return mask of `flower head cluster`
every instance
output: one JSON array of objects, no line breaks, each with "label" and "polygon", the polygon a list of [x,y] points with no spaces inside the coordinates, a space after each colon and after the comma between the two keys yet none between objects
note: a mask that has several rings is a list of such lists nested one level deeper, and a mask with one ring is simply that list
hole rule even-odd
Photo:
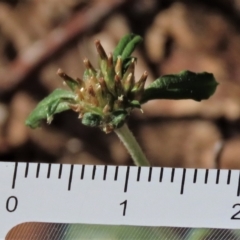
[{"label": "flower head cluster", "polygon": [[205,72],[201,73],[196,73],[189,71],[182,71],[177,74],[164,75],[158,78],[154,81],[146,88],[144,87],[147,77],[147,72],[143,73],[139,80],[135,81],[134,69],[135,71],[136,58],[132,57],[131,55],[135,48],[143,40],[140,36],[133,34],[128,34],[121,39],[112,54],[107,55],[99,40],[95,42],[99,60],[99,68],[95,69],[88,59],[84,59],[85,71],[82,79],[74,79],[69,76],[60,69],[56,72],[64,81],[71,91],[61,89],[57,89],[41,101],[28,117],[26,121],[26,125],[34,128],[38,127],[43,119],[47,119],[48,124],[52,121],[54,115],[67,110],[71,108],[79,114],[79,117],[84,125],[95,127],[100,127],[104,132],[108,133],[123,126],[132,109],[137,108],[141,109],[141,105],[150,100],[157,99],[192,99],[198,101],[209,98],[215,91],[218,84],[214,78],[213,74]]},{"label": "flower head cluster", "polygon": [[71,89],[76,95],[75,101],[69,103],[69,107],[75,111],[78,112],[83,124],[90,126],[97,126],[107,133],[122,126],[130,112],[134,108],[140,108],[139,100],[141,99],[147,77],[147,72],[145,71],[139,80],[135,82],[135,77],[134,73],[136,61],[134,57],[123,58],[123,56],[119,55],[114,58],[112,54],[107,55],[100,42],[96,40],[95,44],[99,57],[99,69],[94,68],[88,59],[83,60],[86,69],[83,76],[83,79],[74,79],[69,76],[60,69],[59,69],[57,73]]}]

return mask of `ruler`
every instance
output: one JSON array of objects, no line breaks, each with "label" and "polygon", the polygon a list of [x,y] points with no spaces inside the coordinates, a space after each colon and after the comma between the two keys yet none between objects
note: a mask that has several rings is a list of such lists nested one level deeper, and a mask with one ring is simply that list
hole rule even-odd
[{"label": "ruler", "polygon": [[93,224],[122,225],[149,226],[159,226],[201,228],[217,228],[240,229],[240,170],[221,170],[149,167],[88,165],[83,165],[5,162],[0,162],[0,215],[2,220],[0,226],[0,239],[4,238],[9,230],[18,224],[26,222],[80,223]]}]

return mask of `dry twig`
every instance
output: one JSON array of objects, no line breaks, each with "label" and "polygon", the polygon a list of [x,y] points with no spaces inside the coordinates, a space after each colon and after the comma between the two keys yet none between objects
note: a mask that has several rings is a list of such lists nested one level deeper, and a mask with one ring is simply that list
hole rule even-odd
[{"label": "dry twig", "polygon": [[124,0],[116,0],[114,1],[97,1],[93,4],[91,8],[85,9],[78,12],[64,25],[54,30],[45,38],[36,42],[31,46],[20,54],[19,57],[3,70],[1,70],[0,92],[7,91],[17,86],[21,82],[33,71],[38,67],[47,62],[50,57],[58,52],[64,46],[71,41],[75,39],[81,35],[89,29],[90,29],[97,25],[100,21],[114,10],[124,3]]}]

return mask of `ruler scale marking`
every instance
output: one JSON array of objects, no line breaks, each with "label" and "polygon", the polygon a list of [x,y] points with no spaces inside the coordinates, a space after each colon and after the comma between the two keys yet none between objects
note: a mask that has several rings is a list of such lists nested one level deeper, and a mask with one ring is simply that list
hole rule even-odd
[{"label": "ruler scale marking", "polygon": [[27,178],[29,169],[29,162],[26,163],[25,172],[25,176],[24,174],[25,178]]},{"label": "ruler scale marking", "polygon": [[163,178],[163,173],[164,169],[165,168],[161,167],[159,180],[161,183]]},{"label": "ruler scale marking", "polygon": [[181,189],[180,194],[183,194],[184,190],[185,178],[186,173],[186,169],[184,167],[182,177]]},{"label": "ruler scale marking", "polygon": [[231,179],[231,170],[229,170],[228,173],[227,183],[229,186]]},{"label": "ruler scale marking", "polygon": [[239,172],[239,176],[238,183],[237,196],[240,196],[240,170]]},{"label": "ruler scale marking", "polygon": [[84,177],[85,165],[82,165],[82,167],[80,179],[82,180]]},{"label": "ruler scale marking", "polygon": [[[63,223],[65,218],[68,223],[105,224],[122,225],[151,226],[221,228],[240,229],[240,204],[239,200],[240,192],[240,170],[202,169],[198,171],[198,169],[153,167],[115,166],[81,165],[75,168],[75,164],[27,163],[18,162],[12,163],[0,163],[0,170],[5,174],[0,174],[0,191],[0,203],[4,204],[1,214],[3,218],[12,221],[22,218],[17,214],[22,215],[23,222],[30,221],[48,222],[49,217]],[[79,176],[82,180],[81,185],[85,194],[74,187],[79,182]],[[9,184],[5,185],[7,173],[9,172]],[[215,202],[213,207],[211,199],[222,199]],[[139,213],[139,207],[144,207],[144,211]],[[63,179],[55,181],[54,176]],[[159,213],[166,217],[159,219]],[[159,190],[159,182],[164,182],[161,187]],[[13,227],[21,222],[13,223]],[[0,226],[1,234],[4,228]],[[35,193],[30,196],[31,191]],[[113,184],[113,180],[118,182]],[[28,204],[24,204],[25,199]]]},{"label": "ruler scale marking", "polygon": [[93,166],[92,175],[92,180],[96,179],[95,178],[96,169],[96,165]]},{"label": "ruler scale marking", "polygon": [[51,172],[51,163],[49,163],[48,167],[47,178],[50,178]]},{"label": "ruler scale marking", "polygon": [[58,179],[61,179],[62,173],[62,164],[59,165]]},{"label": "ruler scale marking", "polygon": [[118,168],[120,167],[116,166],[115,169],[114,181],[117,181],[118,177]]},{"label": "ruler scale marking", "polygon": [[217,170],[216,180],[216,184],[219,184],[220,173],[220,169]]},{"label": "ruler scale marking", "polygon": [[196,168],[194,171],[193,183],[196,183],[197,179],[197,174],[198,170]]},{"label": "ruler scale marking", "polygon": [[39,176],[40,170],[40,165],[42,164],[38,163],[37,165],[36,174],[36,178],[40,177]]},{"label": "ruler scale marking", "polygon": [[15,162],[14,171],[12,183],[12,189],[16,188],[15,187],[17,174],[18,164],[18,162]]},{"label": "ruler scale marking", "polygon": [[171,177],[171,182],[174,182],[175,168],[172,168]]},{"label": "ruler scale marking", "polygon": [[205,178],[204,182],[206,185],[208,181],[209,169],[206,169],[205,174]]},{"label": "ruler scale marking", "polygon": [[140,165],[138,168],[137,177],[137,181],[140,181],[141,167]]},{"label": "ruler scale marking", "polygon": [[148,182],[151,182],[152,172],[152,167],[149,167],[149,173],[148,178]]},{"label": "ruler scale marking", "polygon": [[104,168],[103,180],[105,181],[106,180],[107,172],[107,165],[105,165]]},{"label": "ruler scale marking", "polygon": [[73,174],[74,165],[72,164],[71,164],[69,178],[68,187],[68,191],[72,190],[71,189],[72,180]]},{"label": "ruler scale marking", "polygon": [[125,192],[127,192],[128,183],[129,177],[129,173],[130,169],[129,165],[127,168],[125,180],[124,191]]}]

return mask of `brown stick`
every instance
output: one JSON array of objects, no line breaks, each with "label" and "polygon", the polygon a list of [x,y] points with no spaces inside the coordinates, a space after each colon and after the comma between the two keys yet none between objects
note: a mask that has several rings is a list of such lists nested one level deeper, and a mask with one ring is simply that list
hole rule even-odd
[{"label": "brown stick", "polygon": [[54,30],[45,38],[36,42],[31,46],[20,54],[18,58],[11,63],[5,68],[1,70],[0,75],[1,75],[0,82],[0,92],[7,91],[17,86],[21,82],[34,70],[42,64],[46,62],[52,55],[57,53],[61,48],[71,41],[85,32],[89,29],[95,26],[99,21],[105,17],[122,4],[123,4],[125,0],[114,0],[110,1],[97,1],[93,4],[91,8],[85,9],[78,12],[71,18],[69,22],[62,26]]}]

